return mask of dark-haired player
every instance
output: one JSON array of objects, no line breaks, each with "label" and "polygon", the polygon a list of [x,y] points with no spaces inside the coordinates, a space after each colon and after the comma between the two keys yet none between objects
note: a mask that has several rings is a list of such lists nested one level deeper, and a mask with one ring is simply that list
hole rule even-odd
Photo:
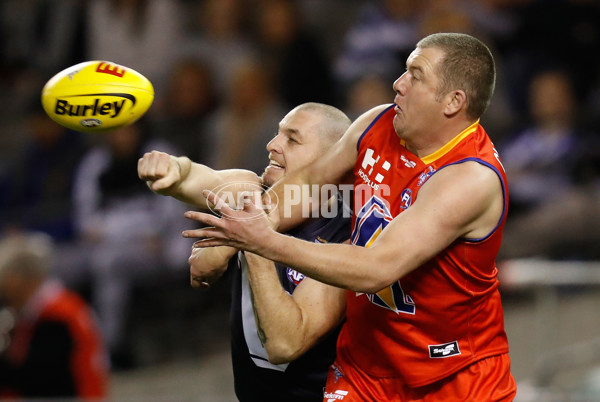
[{"label": "dark-haired player", "polygon": [[[352,239],[353,245],[317,244],[282,235],[274,231],[266,218],[243,221],[258,212],[252,203],[236,212],[222,205],[222,218],[191,211],[185,215],[210,227],[187,231],[183,235],[204,239],[196,243],[201,248],[226,245],[250,251],[292,267],[312,278],[347,289],[346,321],[339,335],[336,361],[330,372],[324,400],[361,401],[511,401],[517,391],[511,372],[495,260],[500,246],[508,199],[505,173],[492,142],[479,122],[490,101],[495,86],[495,68],[492,54],[480,40],[465,34],[439,33],[422,39],[408,58],[406,71],[392,84],[396,94],[393,105],[381,105],[359,117],[342,138],[326,155],[304,169],[289,175],[272,188],[280,196],[288,185],[340,183],[348,171],[353,171],[355,196]],[[278,230],[284,230],[302,221],[301,209],[292,209],[283,214]],[[209,201],[219,204],[219,197],[208,193]]]}]

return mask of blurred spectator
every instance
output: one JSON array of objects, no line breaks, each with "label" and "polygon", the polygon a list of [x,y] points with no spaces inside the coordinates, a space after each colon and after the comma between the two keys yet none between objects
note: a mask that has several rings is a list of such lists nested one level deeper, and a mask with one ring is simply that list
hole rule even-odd
[{"label": "blurred spectator", "polygon": [[404,61],[413,48],[418,39],[418,22],[422,6],[422,2],[407,0],[375,0],[364,3],[355,23],[348,29],[341,54],[336,61],[335,68],[337,78],[344,85],[366,74],[376,74],[391,83],[404,69]]},{"label": "blurred spectator", "polygon": [[241,0],[205,0],[195,5],[188,5],[189,15],[187,20],[198,21],[200,26],[190,29],[182,43],[178,44],[180,57],[194,57],[206,61],[214,75],[216,89],[220,95],[227,92],[229,84],[237,68],[246,63],[256,55],[256,46],[248,37],[247,22],[248,18],[247,14],[248,2]]},{"label": "blurred spectator", "polygon": [[157,106],[162,109],[159,117],[153,125],[153,129],[157,136],[168,141],[176,147],[180,154],[185,154],[193,160],[205,164],[213,163],[214,156],[214,139],[212,133],[206,130],[206,123],[219,104],[212,72],[207,64],[191,57],[177,61],[169,77],[168,86],[164,97],[157,100]]},{"label": "blurred spectator", "polygon": [[506,40],[503,46],[505,58],[509,64],[510,81],[507,83],[517,111],[526,109],[526,84],[537,71],[548,66],[562,66],[572,76],[574,89],[579,99],[585,99],[590,88],[590,81],[597,77],[600,66],[600,16],[600,3],[595,0],[559,0],[553,1],[531,0],[514,1],[513,12],[517,21],[517,26],[511,38]]},{"label": "blurred spectator", "polygon": [[16,69],[9,68],[0,71],[0,119],[2,123],[0,127],[0,168],[21,152],[21,148],[29,141],[27,118],[38,111],[42,113],[40,98],[42,88],[45,83],[54,73],[42,73],[39,69],[21,68]]},{"label": "blurred spectator", "polygon": [[331,104],[335,101],[334,85],[330,62],[321,46],[320,40],[305,28],[299,7],[295,0],[261,0],[256,11],[256,22],[261,62],[266,72],[274,78],[275,89],[284,103],[289,107],[308,102],[319,102]]},{"label": "blurred spectator", "polygon": [[71,0],[62,0],[58,2],[51,0],[4,0],[0,6],[0,34],[3,39],[1,49],[5,68],[29,68],[46,73],[55,73],[71,65],[85,60],[86,54],[85,38],[86,22],[85,14],[87,5],[87,1]]},{"label": "blurred spectator", "polygon": [[569,190],[573,181],[571,174],[578,158],[580,135],[576,122],[577,102],[570,79],[566,73],[559,71],[544,71],[535,76],[529,87],[529,109],[531,121],[528,126],[516,134],[501,147],[501,155],[509,180],[512,214],[527,210],[550,200],[558,193],[563,193]]},{"label": "blurred spectator", "polygon": [[175,59],[178,53],[176,45],[183,39],[183,28],[181,22],[183,18],[183,12],[180,1],[170,0],[89,0],[87,20],[88,24],[88,40],[89,58],[93,60],[108,60],[134,69],[146,76],[153,84],[156,92],[160,92],[164,87],[166,77],[171,66],[170,62]]},{"label": "blurred spectator", "polygon": [[508,36],[513,34],[517,26],[514,16],[510,11],[509,5],[514,0],[428,0],[423,8],[424,16],[420,23],[421,27],[421,37],[436,32],[463,32],[476,35],[487,43],[493,43]]},{"label": "blurred spectator", "polygon": [[274,127],[278,127],[280,116],[285,115],[285,108],[276,96],[271,81],[261,65],[250,63],[239,68],[232,81],[230,90],[226,96],[225,102],[217,112],[208,130],[218,140],[216,169],[240,168],[251,170],[260,175],[264,169],[264,162],[267,152],[264,146],[274,135]]},{"label": "blurred spectator", "polygon": [[595,127],[600,127],[600,69],[596,75],[595,79],[591,80],[591,88],[590,93],[586,100],[586,117],[587,115],[591,125]]},{"label": "blurred spectator", "polygon": [[[579,126],[576,113],[579,105],[569,76],[563,71],[543,71],[535,76],[529,87],[531,124],[519,132],[499,150],[507,173],[511,203],[509,219],[506,226],[502,256],[506,258],[539,255],[555,258],[583,258],[588,252],[583,242],[590,242],[593,227],[598,225],[599,188],[596,183],[597,151],[590,152],[594,147],[590,141],[598,135],[589,135]],[[589,237],[587,241],[581,238]]]},{"label": "blurred spectator", "polygon": [[486,42],[490,42],[482,37],[481,33],[477,34],[477,26],[471,15],[468,11],[459,6],[459,2],[455,0],[439,0],[429,2],[429,5],[423,10],[424,12],[419,22],[419,28],[420,38],[438,32],[458,32],[476,35]]},{"label": "blurred spectator", "polygon": [[40,101],[36,98],[30,107],[29,112],[22,119],[23,133],[15,133],[27,139],[21,149],[7,156],[8,161],[6,169],[0,175],[3,190],[0,196],[0,229],[14,226],[29,230],[43,231],[51,235],[55,241],[71,241],[74,236],[74,231],[71,212],[71,195],[75,169],[87,147],[87,143],[83,134],[70,131],[51,120],[43,110]]},{"label": "blurred spectator", "polygon": [[600,241],[600,186],[587,186],[577,186],[568,192],[558,192],[552,201],[542,204],[528,214],[524,214],[515,219],[509,214],[499,259],[522,258],[531,258],[581,260],[600,260],[600,249],[598,245]]},{"label": "blurred spectator", "polygon": [[596,131],[593,132],[587,131],[583,134],[579,153],[579,158],[575,165],[575,172],[574,174],[577,185],[588,185],[597,189],[600,189],[600,126],[591,124],[591,125]]},{"label": "blurred spectator", "polygon": [[378,105],[388,103],[392,103],[395,95],[394,91],[388,80],[376,75],[367,75],[361,77],[351,84],[348,90],[345,109],[349,117],[353,120],[372,108]]},{"label": "blurred spectator", "polygon": [[0,297],[6,306],[14,310],[16,321],[10,334],[12,342],[0,357],[0,397],[17,398],[79,398],[104,398],[108,393],[108,367],[105,350],[92,311],[79,296],[64,288],[59,281],[47,279],[52,253],[52,242],[47,235],[31,233],[18,233],[9,235],[0,241]]},{"label": "blurred spectator", "polygon": [[101,328],[106,339],[114,368],[127,368],[135,364],[127,337],[125,324],[130,313],[129,308],[134,287],[150,282],[154,278],[159,278],[171,269],[181,269],[185,272],[191,241],[181,238],[181,229],[188,224],[183,216],[185,205],[164,197],[156,197],[137,176],[137,161],[144,153],[156,149],[171,153],[171,146],[148,138],[143,119],[133,125],[121,128],[105,134],[106,144],[99,144],[86,155],[77,169],[74,195],[76,223],[81,244],[73,250],[73,255],[63,256],[64,263],[59,274],[74,284],[84,281],[89,274],[93,307],[97,308]]},{"label": "blurred spectator", "polygon": [[497,72],[497,78],[494,94],[490,106],[482,118],[487,131],[495,142],[501,141],[514,126],[514,113],[509,95],[505,88],[505,81],[509,78],[504,70],[503,58],[495,48],[497,39],[511,34],[515,25],[505,10],[497,4],[497,0],[482,1],[468,0],[430,0],[423,8],[418,28],[420,38],[438,32],[458,32],[470,34],[482,40],[490,48],[495,56],[495,64]]}]

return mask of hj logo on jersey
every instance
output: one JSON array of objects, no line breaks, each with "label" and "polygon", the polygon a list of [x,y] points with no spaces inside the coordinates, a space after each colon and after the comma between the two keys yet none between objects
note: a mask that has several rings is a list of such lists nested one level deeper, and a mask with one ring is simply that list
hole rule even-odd
[{"label": "hj logo on jersey", "polygon": [[294,285],[298,285],[305,277],[303,274],[293,269],[288,267],[287,270],[287,274],[288,280],[294,284]]},{"label": "hj logo on jersey", "polygon": [[[366,172],[366,175],[369,176],[373,173],[374,166],[378,163],[380,159],[380,155],[374,156],[374,149],[368,148],[365,153],[361,166]],[[384,179],[384,175],[378,172],[374,179],[377,183],[382,183],[383,179]],[[381,166],[384,171],[389,171],[391,165],[386,159]]]}]

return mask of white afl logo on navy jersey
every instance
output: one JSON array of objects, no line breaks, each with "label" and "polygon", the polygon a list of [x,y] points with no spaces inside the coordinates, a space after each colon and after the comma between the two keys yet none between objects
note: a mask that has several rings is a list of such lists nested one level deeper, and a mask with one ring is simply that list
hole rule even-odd
[{"label": "white afl logo on navy jersey", "polygon": [[288,267],[286,272],[287,274],[288,280],[297,286],[305,277],[303,274],[293,269]]},{"label": "white afl logo on navy jersey", "polygon": [[[305,275],[287,266],[286,273],[288,280],[296,286],[305,278]],[[328,241],[324,239],[319,236],[317,236],[314,240],[315,243],[319,243],[324,244]]]}]

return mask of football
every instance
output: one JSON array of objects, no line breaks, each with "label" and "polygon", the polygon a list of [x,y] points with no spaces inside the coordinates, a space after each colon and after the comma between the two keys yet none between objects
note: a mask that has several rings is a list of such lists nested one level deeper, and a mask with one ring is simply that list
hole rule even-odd
[{"label": "football", "polygon": [[58,73],[47,82],[42,90],[41,100],[45,112],[56,122],[72,130],[84,132],[103,132],[131,124],[140,118],[150,107],[154,98],[154,90],[150,81],[141,74],[129,68],[107,61],[87,61],[68,68]]}]

